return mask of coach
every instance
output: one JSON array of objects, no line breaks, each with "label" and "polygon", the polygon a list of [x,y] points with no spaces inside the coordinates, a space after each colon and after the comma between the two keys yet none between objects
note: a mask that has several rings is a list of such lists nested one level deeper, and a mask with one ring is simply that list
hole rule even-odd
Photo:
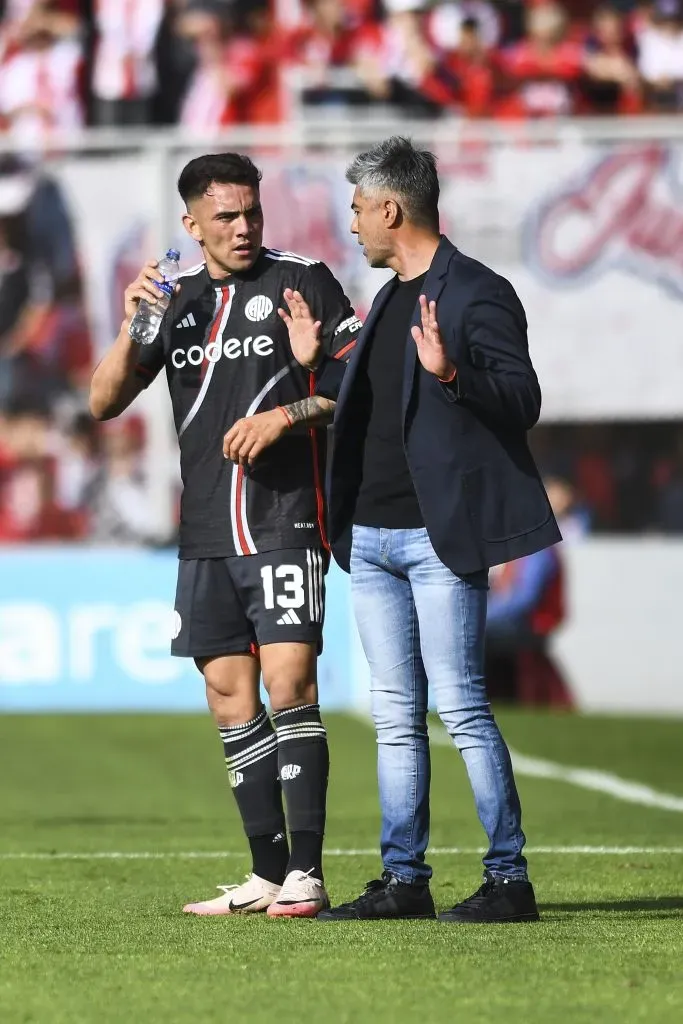
[{"label": "coach", "polygon": [[464,758],[480,819],[489,839],[483,884],[475,894],[439,916],[442,921],[531,921],[538,917],[533,889],[528,880],[520,806],[509,754],[489,706],[483,673],[488,568],[551,546],[561,537],[525,438],[539,417],[542,394],[528,353],[526,316],[512,285],[494,271],[463,254],[439,232],[439,185],[434,156],[396,137],[355,158],[346,175],[354,186],[352,229],[371,267],[391,268],[395,275],[379,291],[346,369],[318,355],[307,360],[316,367],[319,394],[336,399],[334,451],[330,477],[330,530],[335,558],[351,575],[355,614],[371,673],[372,712],[377,732],[384,874],[352,902],[322,913],[320,919],[435,916],[425,855],[429,833],[430,759],[426,718],[429,686],[440,717]]}]

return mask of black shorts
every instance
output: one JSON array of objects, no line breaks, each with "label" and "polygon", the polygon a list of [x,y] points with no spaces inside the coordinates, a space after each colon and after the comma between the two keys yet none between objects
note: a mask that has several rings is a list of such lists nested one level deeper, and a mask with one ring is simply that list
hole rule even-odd
[{"label": "black shorts", "polygon": [[171,652],[174,656],[200,658],[247,652],[265,644],[284,642],[316,643],[321,651],[325,601],[325,577],[330,557],[321,549],[288,549],[247,556],[185,560],[179,560],[179,566]]}]

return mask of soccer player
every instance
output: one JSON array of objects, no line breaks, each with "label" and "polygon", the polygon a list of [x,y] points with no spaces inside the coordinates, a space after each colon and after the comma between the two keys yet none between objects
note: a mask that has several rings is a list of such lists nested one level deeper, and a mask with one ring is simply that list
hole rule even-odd
[{"label": "soccer player", "polygon": [[[91,413],[100,420],[118,416],[165,367],[179,442],[183,485],[173,655],[192,657],[204,677],[208,702],[223,743],[228,774],[251,850],[253,870],[243,885],[221,886],[221,896],[185,906],[185,912],[210,915],[267,911],[270,916],[313,916],[328,904],[321,868],[329,755],[318,702],[316,659],[320,649],[325,597],[324,577],[328,563],[323,494],[325,432],[315,426],[330,420],[329,402],[312,396],[313,378],[293,359],[288,332],[296,333],[299,289],[306,290],[327,354],[342,360],[353,346],[360,323],[336,279],[324,264],[290,253],[262,247],[264,220],[259,195],[260,172],[247,156],[230,153],[198,157],[183,169],[177,186],[186,206],[183,225],[202,250],[202,262],[182,274],[156,341],[141,347],[127,333],[140,299],[156,302],[160,277],[154,262],[147,263],[125,293],[125,316],[118,337],[94,373],[90,399]],[[260,673],[270,697],[272,722],[259,698]]]}]

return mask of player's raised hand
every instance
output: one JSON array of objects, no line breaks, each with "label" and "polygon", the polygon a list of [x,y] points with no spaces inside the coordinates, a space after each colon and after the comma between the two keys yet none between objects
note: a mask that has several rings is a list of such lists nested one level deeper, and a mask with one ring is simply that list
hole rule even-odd
[{"label": "player's raised hand", "polygon": [[[141,299],[145,299],[149,304],[156,304],[161,292],[157,285],[164,281],[164,276],[158,269],[158,260],[149,260],[145,264],[135,280],[126,289],[124,293],[124,306],[126,319],[130,320],[134,317]],[[180,291],[180,285],[176,284],[175,289],[176,293]]]},{"label": "player's raised hand", "polygon": [[312,371],[317,367],[321,356],[321,344],[319,335],[322,321],[315,321],[308,305],[300,292],[287,288],[284,292],[284,299],[288,310],[279,307],[278,313],[288,328],[290,343],[293,355],[299,364]]},{"label": "player's raised hand", "polygon": [[288,418],[280,408],[238,420],[224,436],[223,453],[225,458],[242,465],[251,465],[262,451],[280,439],[291,428]]},{"label": "player's raised hand", "polygon": [[418,357],[424,369],[433,374],[442,380],[452,380],[456,372],[456,368],[449,356],[443,343],[436,315],[436,302],[431,300],[428,304],[425,294],[419,298],[421,315],[421,327],[415,326],[411,328],[411,333],[417,347]]}]

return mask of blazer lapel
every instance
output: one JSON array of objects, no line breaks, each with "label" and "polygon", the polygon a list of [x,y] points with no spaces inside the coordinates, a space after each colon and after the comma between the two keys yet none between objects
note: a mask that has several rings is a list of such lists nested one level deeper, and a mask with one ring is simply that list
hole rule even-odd
[{"label": "blazer lapel", "polygon": [[395,286],[395,280],[393,279],[385,284],[376,296],[363,326],[359,333],[355,347],[352,352],[346,369],[336,403],[335,416],[336,421],[343,417],[347,399],[358,369],[362,355],[371,336],[378,318]]},{"label": "blazer lapel", "polygon": [[[428,302],[433,301],[437,302],[446,283],[449,263],[457,248],[443,235],[436,251],[424,282],[422,292],[426,297]],[[403,383],[403,414],[405,418],[412,391],[417,360],[417,346],[409,329],[406,341]],[[410,327],[417,326],[421,327],[421,312],[418,298]]]}]

